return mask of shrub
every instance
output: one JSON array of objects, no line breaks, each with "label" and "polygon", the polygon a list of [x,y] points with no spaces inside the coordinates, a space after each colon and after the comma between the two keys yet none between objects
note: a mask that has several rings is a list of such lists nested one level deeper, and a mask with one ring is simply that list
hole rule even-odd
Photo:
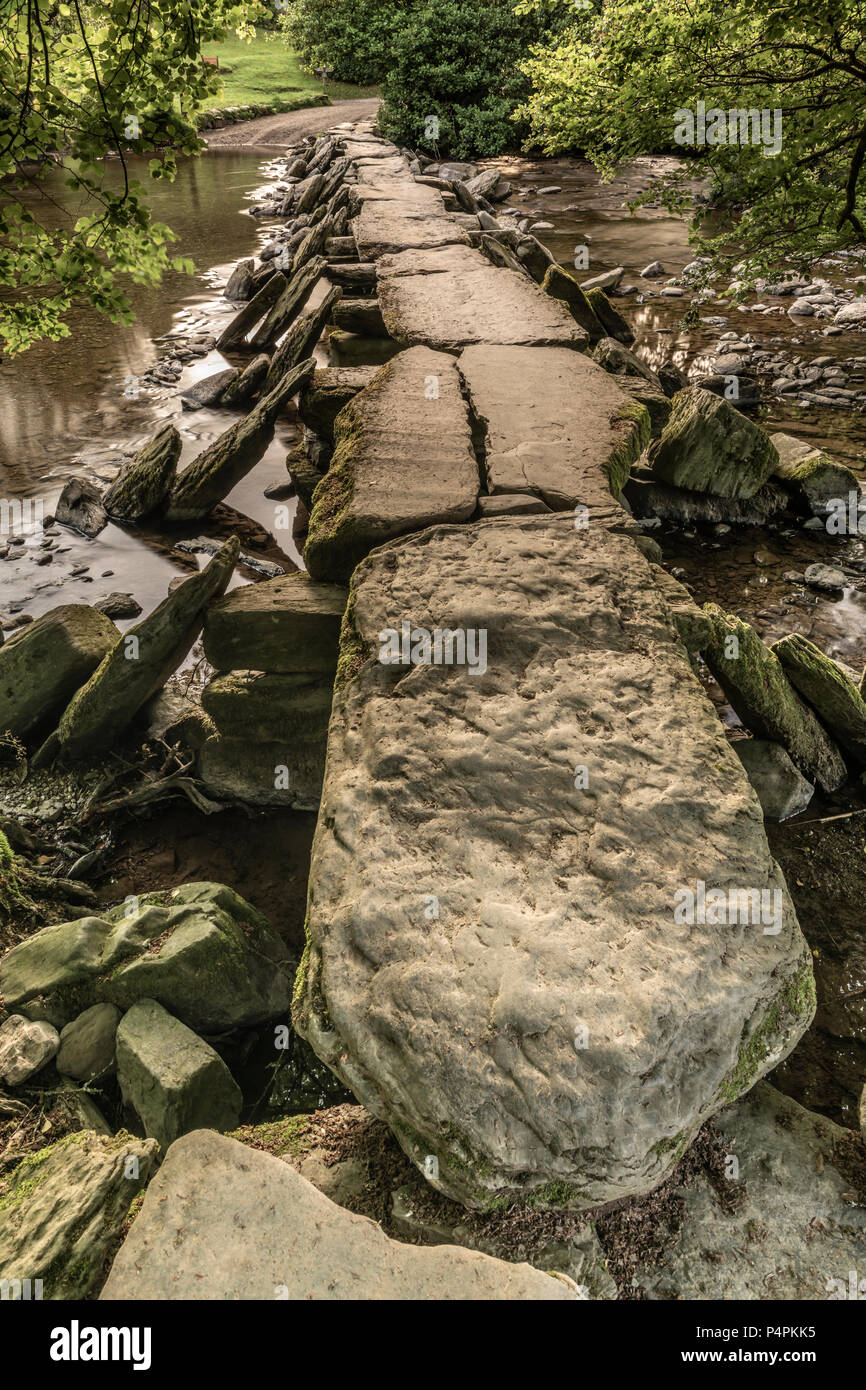
[{"label": "shrub", "polygon": [[297,53],[303,67],[311,71],[326,65],[333,69],[332,77],[338,81],[369,86],[380,81],[391,62],[396,31],[405,23],[407,11],[412,7],[412,0],[290,0],[282,19],[282,28],[288,43]]}]

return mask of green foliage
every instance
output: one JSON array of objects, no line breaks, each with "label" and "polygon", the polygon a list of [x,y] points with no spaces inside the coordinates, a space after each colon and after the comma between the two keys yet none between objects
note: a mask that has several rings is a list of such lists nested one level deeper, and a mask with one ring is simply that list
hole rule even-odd
[{"label": "green foliage", "polygon": [[[407,22],[395,37],[394,51],[383,82],[384,106],[379,115],[382,132],[395,141],[459,158],[494,155],[517,143],[521,130],[512,122],[516,105],[528,95],[528,82],[519,65],[530,45],[540,40],[550,29],[550,17],[545,13],[516,14],[514,0],[419,0],[411,5]],[[426,133],[430,116],[438,118],[438,139]]]},{"label": "green foliage", "polygon": [[333,69],[333,78],[339,82],[367,85],[379,83],[390,66],[396,32],[405,25],[413,0],[290,0],[280,22],[287,42],[297,53],[303,66],[311,73],[324,65]]},{"label": "green foliage", "polygon": [[[782,111],[782,136],[780,152],[772,156],[758,143],[700,146],[680,171],[659,180],[633,207],[652,201],[693,216],[693,241],[713,258],[715,272],[736,265],[742,288],[783,261],[801,272],[820,254],[866,242],[866,193],[861,175],[866,151],[866,57],[863,53],[866,7],[861,0],[734,0],[723,6],[712,0],[607,0],[581,12],[568,0],[523,0],[521,9],[528,13],[559,11],[566,24],[553,42],[536,47],[523,66],[534,87],[518,113],[547,154],[576,149],[585,152],[607,180],[636,156],[665,149],[687,153],[675,140],[678,111],[695,110],[699,100],[710,108]],[[689,181],[708,175],[712,192],[710,204],[694,208]]]},{"label": "green foliage", "polygon": [[[89,304],[117,322],[130,322],[131,310],[121,279],[153,285],[166,269],[190,270],[189,262],[171,258],[168,247],[173,235],[167,226],[151,223],[141,187],[129,178],[126,155],[151,153],[150,178],[174,178],[177,153],[195,154],[200,147],[193,114],[218,87],[218,73],[201,62],[201,41],[221,37],[229,26],[242,30],[261,11],[259,4],[220,0],[123,0],[4,0],[0,47],[0,287],[14,291],[0,298],[0,340],[9,354],[21,351],[38,338],[60,339],[70,334],[65,319],[73,305]],[[38,174],[50,163],[61,163],[83,211],[77,218],[38,196]]]}]

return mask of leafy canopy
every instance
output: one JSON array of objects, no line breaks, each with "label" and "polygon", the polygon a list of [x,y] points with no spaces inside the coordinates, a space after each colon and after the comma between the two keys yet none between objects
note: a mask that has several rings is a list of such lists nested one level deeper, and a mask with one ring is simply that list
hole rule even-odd
[{"label": "leafy canopy", "polygon": [[[672,211],[693,213],[693,237],[719,269],[736,262],[743,285],[785,260],[802,271],[822,253],[866,243],[866,190],[862,177],[866,138],[866,3],[858,0],[649,0],[522,0],[521,12],[556,11],[567,18],[566,27],[552,43],[535,47],[523,68],[534,89],[517,114],[547,154],[580,148],[608,180],[634,157],[666,149],[686,153],[674,140],[677,111],[716,108],[782,111],[782,138],[779,153],[769,158],[759,144],[718,144],[699,147],[681,170],[657,181],[633,206],[657,200]],[[701,173],[711,176],[711,204],[694,208],[687,184]]]},{"label": "leafy canopy", "polygon": [[[190,262],[169,257],[170,228],[151,222],[141,186],[129,177],[127,155],[150,153],[149,171],[151,178],[174,178],[177,154],[194,154],[202,147],[192,120],[195,112],[219,87],[217,69],[202,64],[201,42],[221,38],[229,27],[245,33],[262,8],[258,4],[215,0],[0,0],[0,341],[8,354],[21,351],[38,338],[60,339],[70,334],[65,319],[73,305],[89,304],[119,323],[133,318],[120,277],[152,285],[168,267],[191,271]],[[77,219],[40,191],[39,174],[59,163],[69,188],[82,195],[86,211]]]}]

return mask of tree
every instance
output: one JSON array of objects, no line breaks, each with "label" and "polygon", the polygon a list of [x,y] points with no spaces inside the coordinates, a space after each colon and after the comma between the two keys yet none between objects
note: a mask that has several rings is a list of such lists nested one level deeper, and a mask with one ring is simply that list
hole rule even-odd
[{"label": "tree", "polygon": [[[594,0],[524,0],[521,10],[570,10],[569,25],[556,42],[537,48],[523,66],[534,90],[518,113],[547,154],[580,148],[607,179],[638,155],[669,149],[686,154],[690,135],[698,142],[682,168],[658,181],[631,206],[659,202],[673,212],[692,214],[692,239],[712,258],[714,272],[736,265],[742,288],[783,262],[802,272],[821,254],[866,243],[866,191],[862,177],[866,143],[866,5],[859,0],[701,0]],[[711,181],[710,205],[694,205],[688,184],[704,173]]]},{"label": "tree", "polygon": [[[195,111],[219,86],[219,73],[203,64],[199,51],[203,41],[222,37],[230,26],[244,33],[261,6],[225,0],[0,0],[0,289],[0,337],[8,354],[21,351],[37,339],[69,336],[66,317],[73,305],[90,304],[116,322],[129,322],[133,314],[121,280],[155,284],[167,268],[192,270],[189,262],[169,257],[170,228],[151,222],[141,186],[130,177],[128,155],[150,153],[149,173],[152,178],[174,178],[177,154],[195,154],[202,147],[193,122]],[[59,163],[69,188],[82,196],[82,215],[69,214],[39,185],[40,172]]]},{"label": "tree", "polygon": [[303,67],[312,72],[323,66],[331,67],[333,78],[342,82],[368,85],[380,82],[390,65],[396,32],[405,22],[412,0],[286,0],[280,24],[287,42],[297,54]]}]

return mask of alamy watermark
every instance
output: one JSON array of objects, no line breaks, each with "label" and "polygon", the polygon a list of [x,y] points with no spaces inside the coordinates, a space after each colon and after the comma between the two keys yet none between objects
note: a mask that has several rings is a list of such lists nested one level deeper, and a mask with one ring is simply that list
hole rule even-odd
[{"label": "alamy watermark", "polygon": [[399,630],[390,627],[379,632],[379,662],[384,665],[414,666],[419,665],[445,665],[466,666],[470,674],[481,675],[487,671],[487,629],[447,629],[437,628],[430,630],[414,627],[409,620],[403,620]]},{"label": "alamy watermark", "polygon": [[705,101],[699,100],[694,110],[680,107],[674,114],[674,142],[679,145],[696,147],[734,145],[761,145],[765,157],[775,157],[780,153],[782,146],[782,109],[733,108],[726,111],[720,108],[713,107],[707,110]]},{"label": "alamy watermark", "polygon": [[783,894],[781,889],[731,888],[727,889],[713,888],[708,890],[705,882],[699,879],[695,890],[684,888],[675,893],[674,922],[680,925],[761,925],[765,935],[777,935],[782,930]]},{"label": "alamy watermark", "polygon": [[10,499],[0,498],[0,538],[16,535],[41,535],[43,530],[44,503],[42,498]]}]

